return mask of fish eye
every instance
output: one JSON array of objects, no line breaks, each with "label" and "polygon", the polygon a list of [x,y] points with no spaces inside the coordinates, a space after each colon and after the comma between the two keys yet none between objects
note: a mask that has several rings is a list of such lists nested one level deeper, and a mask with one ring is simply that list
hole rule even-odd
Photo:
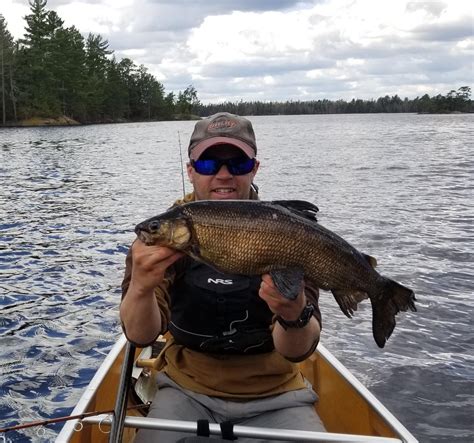
[{"label": "fish eye", "polygon": [[152,221],[151,223],[150,221],[149,228],[152,230],[158,230],[160,227],[160,222],[158,221]]}]

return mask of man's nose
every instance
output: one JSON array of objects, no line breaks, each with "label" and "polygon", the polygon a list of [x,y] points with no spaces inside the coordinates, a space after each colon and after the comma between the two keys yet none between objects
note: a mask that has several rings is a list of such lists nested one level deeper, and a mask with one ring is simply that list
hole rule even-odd
[{"label": "man's nose", "polygon": [[232,177],[232,175],[229,171],[227,167],[227,165],[223,164],[217,172],[216,175],[216,177],[221,178],[228,178]]}]

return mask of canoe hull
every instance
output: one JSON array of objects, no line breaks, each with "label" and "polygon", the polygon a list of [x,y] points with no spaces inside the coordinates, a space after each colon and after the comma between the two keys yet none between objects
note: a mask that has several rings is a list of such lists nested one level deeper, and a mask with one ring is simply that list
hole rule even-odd
[{"label": "canoe hull", "polygon": [[[328,432],[335,433],[398,438],[401,442],[414,443],[418,441],[362,384],[320,343],[314,354],[299,365],[306,378],[311,382],[320,400],[314,405]],[[126,340],[123,334],[102,364],[71,415],[81,414],[87,412],[113,410],[123,361]],[[77,420],[66,423],[55,442],[88,443],[107,443],[109,427],[105,425],[100,426],[84,424],[80,432],[74,429],[81,426]],[[123,442],[132,442],[136,430],[132,428],[124,428]],[[142,417],[140,411],[132,409],[127,412],[128,416]],[[129,398],[129,407],[133,402]]]}]

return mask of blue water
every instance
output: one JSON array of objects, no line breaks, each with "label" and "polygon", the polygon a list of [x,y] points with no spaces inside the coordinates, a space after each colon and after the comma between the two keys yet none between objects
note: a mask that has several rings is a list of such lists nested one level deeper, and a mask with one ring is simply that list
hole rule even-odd
[{"label": "blue water", "polygon": [[[474,170],[473,115],[350,115],[253,117],[261,163],[257,181],[263,199],[303,198],[320,206],[319,222],[349,240],[355,247],[378,258],[380,272],[416,290],[418,312],[399,314],[396,330],[382,351],[372,339],[370,304],[364,303],[351,321],[344,316],[329,293],[322,293],[323,343],[388,407],[421,442],[472,442],[474,407],[473,335],[474,243]],[[124,259],[136,223],[165,209],[182,191],[178,131],[184,151],[194,122],[162,122],[61,128],[0,129],[0,427],[68,414],[119,334],[118,308]],[[62,424],[5,434],[10,442],[53,441]]]}]

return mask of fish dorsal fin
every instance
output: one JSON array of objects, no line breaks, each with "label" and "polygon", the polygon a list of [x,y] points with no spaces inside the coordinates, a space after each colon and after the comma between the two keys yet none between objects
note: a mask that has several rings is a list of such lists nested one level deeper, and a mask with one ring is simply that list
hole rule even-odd
[{"label": "fish dorsal fin", "polygon": [[375,258],[371,256],[366,254],[362,254],[363,256],[366,260],[371,266],[373,268],[375,268],[378,264],[376,258]]},{"label": "fish dorsal fin", "polygon": [[301,200],[278,200],[270,202],[283,207],[305,218],[313,221],[317,221],[316,214],[319,210],[317,206],[309,202]]}]

